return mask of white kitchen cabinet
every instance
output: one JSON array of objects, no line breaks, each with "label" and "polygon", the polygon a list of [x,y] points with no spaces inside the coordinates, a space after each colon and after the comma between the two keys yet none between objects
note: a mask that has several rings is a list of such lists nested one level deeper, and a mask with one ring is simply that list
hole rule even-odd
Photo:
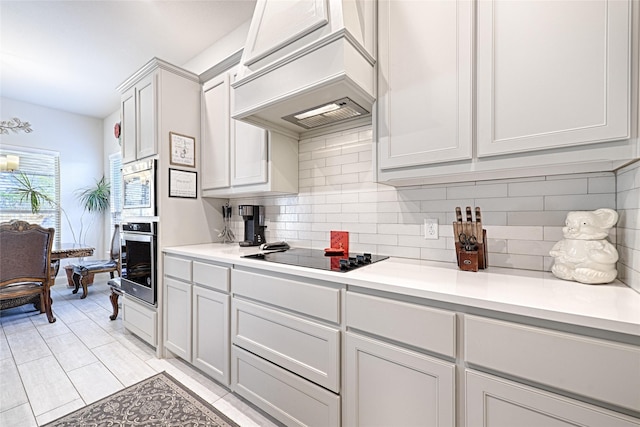
[{"label": "white kitchen cabinet", "polygon": [[165,275],[164,282],[165,287],[164,292],[166,302],[165,313],[165,339],[164,344],[166,348],[176,355],[188,361],[191,361],[191,340],[192,336],[191,331],[192,326],[191,317],[192,287],[191,283],[173,279]]},{"label": "white kitchen cabinet", "polygon": [[203,84],[202,105],[202,120],[203,156],[201,161],[202,169],[202,197],[243,197],[253,195],[296,193],[298,188],[298,142],[293,138],[230,118],[230,109],[233,104],[233,98],[229,84],[235,77],[235,71],[230,71],[215,77]]},{"label": "white kitchen cabinet", "polygon": [[576,426],[591,427],[635,427],[640,426],[640,419],[627,416],[582,402],[564,397],[521,384],[467,369],[465,373],[466,387],[466,427],[511,427],[516,425],[523,427],[572,427]]},{"label": "white kitchen cabinet", "polygon": [[[347,328],[344,352],[344,364],[345,383],[344,387],[343,424],[349,426],[399,425],[455,426],[456,401],[455,390],[456,366],[453,361],[456,357],[456,312],[350,291],[346,291],[345,323]],[[421,351],[444,356],[446,360],[426,354]]]},{"label": "white kitchen cabinet", "polygon": [[230,130],[229,109],[229,73],[225,73],[208,81],[203,87],[202,104],[202,138],[204,142],[202,146],[201,175],[201,185],[203,190],[226,188],[230,187]]},{"label": "white kitchen cabinet", "polygon": [[[483,1],[379,2],[379,95],[376,131],[378,135],[377,159],[378,181],[394,185],[411,185],[615,170],[639,155],[637,138],[631,138],[632,120],[632,81],[638,77],[632,64],[639,59],[631,47],[638,32],[631,29],[632,22],[637,23],[630,1],[532,1],[487,0]],[[413,36],[419,30],[422,37]]]},{"label": "white kitchen cabinet", "polygon": [[154,347],[158,344],[157,337],[157,313],[155,307],[152,307],[131,296],[124,294],[122,302],[122,321],[125,328],[149,344]]},{"label": "white kitchen cabinet", "polygon": [[472,93],[473,42],[472,25],[473,13],[472,2],[468,0],[422,2],[386,0],[378,2],[378,29],[380,34],[378,48],[378,163],[382,169],[420,165],[472,158]]},{"label": "white kitchen cabinet", "polygon": [[[394,345],[347,332],[345,343],[345,368],[346,382],[344,396],[343,425],[348,426],[424,426],[445,427],[455,425],[455,364],[441,360]],[[410,329],[412,325],[404,325]]]},{"label": "white kitchen cabinet", "polygon": [[[120,85],[118,89],[121,94],[121,148],[123,164],[159,154],[159,143],[169,136],[160,135],[161,124],[160,116],[165,124],[174,119],[179,119],[181,115],[186,113],[197,114],[197,105],[192,105],[193,109],[187,104],[192,98],[190,91],[186,89],[185,81],[195,86],[199,81],[197,76],[158,59],[154,58]],[[171,128],[175,132],[184,131],[180,128]],[[180,104],[181,112],[177,112],[176,106]]]},{"label": "white kitchen cabinet", "polygon": [[630,124],[630,67],[631,1],[519,1],[494,0],[478,2],[478,65],[478,156],[486,156],[586,144],[629,138]]},{"label": "white kitchen cabinet", "polygon": [[165,301],[165,348],[200,369],[214,379],[227,386],[230,384],[230,348],[229,325],[230,308],[229,283],[229,267],[208,263],[193,259],[165,255],[164,260],[165,267],[164,271]]},{"label": "white kitchen cabinet", "polygon": [[225,385],[229,385],[230,381],[229,363],[230,359],[229,352],[229,336],[230,296],[226,294],[195,285],[192,292],[192,363],[204,372]]},{"label": "white kitchen cabinet", "polygon": [[340,311],[342,286],[328,282],[250,271],[233,269],[231,282],[232,298],[231,330],[232,348],[232,389],[285,424],[295,426],[340,426],[341,350]]}]

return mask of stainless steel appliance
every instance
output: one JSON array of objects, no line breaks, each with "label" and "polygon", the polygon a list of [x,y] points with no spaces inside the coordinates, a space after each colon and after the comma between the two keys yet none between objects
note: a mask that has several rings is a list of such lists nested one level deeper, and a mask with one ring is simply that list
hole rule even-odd
[{"label": "stainless steel appliance", "polygon": [[140,217],[152,217],[157,215],[156,208],[156,196],[155,192],[156,172],[156,160],[151,159],[137,162],[126,165],[122,167],[123,193],[123,218]]},{"label": "stainless steel appliance", "polygon": [[156,274],[157,247],[156,243],[157,231],[157,221],[144,221],[140,222],[122,222],[121,235],[122,248],[121,252],[122,270],[120,285],[122,290],[127,294],[135,297],[149,304],[155,305],[157,301]]},{"label": "stainless steel appliance", "polygon": [[271,262],[298,266],[340,272],[347,272],[388,258],[388,256],[373,255],[369,253],[357,254],[352,253],[340,255],[327,255],[322,250],[298,248],[293,249],[255,254],[243,256],[245,258],[256,259]]},{"label": "stainless steel appliance", "polygon": [[257,246],[266,242],[265,237],[264,212],[264,206],[256,205],[238,205],[238,212],[241,217],[242,216],[244,223],[244,240],[239,242],[239,246]]}]

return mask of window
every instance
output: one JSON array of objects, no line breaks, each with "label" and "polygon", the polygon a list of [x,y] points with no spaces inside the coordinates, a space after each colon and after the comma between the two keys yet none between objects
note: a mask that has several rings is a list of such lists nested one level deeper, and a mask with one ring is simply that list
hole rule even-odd
[{"label": "window", "polygon": [[[19,157],[19,168],[15,171],[0,171],[0,222],[6,222],[14,219],[18,219],[48,227],[56,228],[55,239],[55,244],[59,245],[61,240],[61,231],[60,188],[59,153],[54,152],[30,150],[23,148],[13,148],[5,145],[0,148],[0,155],[14,155]],[[21,195],[15,190],[20,187],[20,177],[26,177],[34,188],[51,199],[53,203],[43,203],[38,213],[32,213],[30,200],[21,200]]]},{"label": "window", "polygon": [[111,185],[111,198],[110,202],[111,220],[111,232],[113,232],[115,224],[120,224],[122,211],[122,175],[121,171],[122,165],[122,158],[120,152],[109,156],[110,179]]}]

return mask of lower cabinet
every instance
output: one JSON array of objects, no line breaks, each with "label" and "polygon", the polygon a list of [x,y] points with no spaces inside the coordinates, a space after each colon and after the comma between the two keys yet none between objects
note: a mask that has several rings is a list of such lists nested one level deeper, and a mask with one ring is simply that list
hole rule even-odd
[{"label": "lower cabinet", "polygon": [[573,427],[577,426],[586,427],[640,427],[640,420],[625,416],[605,409],[500,378],[466,369],[466,427],[511,427],[515,426],[524,427]]},{"label": "lower cabinet", "polygon": [[124,327],[154,347],[157,345],[157,313],[155,308],[137,300],[135,297],[130,297],[124,294],[122,305],[122,319]]},{"label": "lower cabinet", "polygon": [[[166,303],[165,310],[165,333],[164,342],[167,349],[177,356],[192,364],[214,379],[226,386],[230,386],[230,347],[229,327],[230,297],[228,293],[229,279],[229,267],[214,265],[194,260],[165,256],[164,294]],[[171,275],[181,275],[181,279],[177,278]]]},{"label": "lower cabinet", "polygon": [[343,426],[423,426],[446,427],[455,426],[455,364],[421,354],[395,345],[347,332],[345,343],[345,371],[346,379],[344,395]]},{"label": "lower cabinet", "polygon": [[245,271],[233,269],[232,274],[232,312],[231,319],[232,353],[232,390],[263,410],[287,426],[341,426],[340,370],[341,364],[340,298],[341,287],[333,283],[301,279],[291,276],[261,274],[256,271]]}]

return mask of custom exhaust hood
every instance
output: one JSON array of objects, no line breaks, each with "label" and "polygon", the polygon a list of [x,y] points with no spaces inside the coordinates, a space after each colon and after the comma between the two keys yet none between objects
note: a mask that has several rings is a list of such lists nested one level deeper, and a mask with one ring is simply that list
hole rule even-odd
[{"label": "custom exhaust hood", "polygon": [[375,13],[376,3],[369,0],[258,0],[247,38],[236,80],[232,84],[234,92],[232,111],[233,118],[298,136],[302,133],[346,123],[355,124],[370,122],[372,107],[375,100]]}]

